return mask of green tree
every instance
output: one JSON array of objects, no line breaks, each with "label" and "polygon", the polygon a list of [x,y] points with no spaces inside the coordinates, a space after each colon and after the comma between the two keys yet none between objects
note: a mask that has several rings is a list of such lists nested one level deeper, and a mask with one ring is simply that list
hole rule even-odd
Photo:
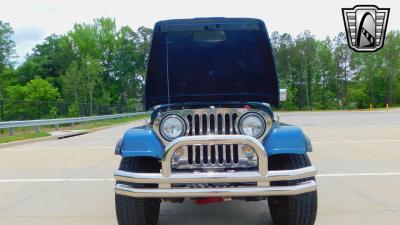
[{"label": "green tree", "polygon": [[62,94],[66,100],[76,102],[78,103],[84,101],[84,99],[82,99],[82,94],[84,91],[84,76],[82,72],[79,67],[78,63],[75,61],[70,64],[70,65],[64,75],[61,76],[61,80],[63,87]]},{"label": "green tree", "polygon": [[101,87],[101,77],[102,67],[98,61],[88,56],[87,56],[80,62],[73,62],[67,70],[67,72],[63,75],[61,79],[64,86],[63,93],[67,100],[72,101],[78,104],[81,103],[89,103],[89,114],[92,115],[93,113],[93,105],[95,102],[95,97],[96,97],[102,94]]},{"label": "green tree", "polygon": [[[82,67],[84,78],[84,84],[86,92],[87,95],[89,100],[90,106],[90,115],[93,115],[93,105],[95,100],[94,100],[96,92],[96,87],[102,88],[98,86],[100,86],[101,78],[100,76],[103,69],[98,60],[90,58],[91,57],[85,57],[82,63]],[[102,92],[97,92],[100,93]]]},{"label": "green tree", "polygon": [[338,105],[335,100],[336,94],[335,96],[335,91],[337,88],[337,83],[335,78],[336,72],[337,74],[333,53],[333,48],[331,38],[327,38],[323,41],[318,41],[317,46],[318,72],[320,77],[320,81],[315,83],[315,86],[318,90],[318,95],[316,95],[316,104],[318,104],[318,108],[325,109],[336,109]]},{"label": "green tree", "polygon": [[12,39],[12,36],[14,33],[9,23],[6,23],[0,20],[0,99],[5,97],[5,91],[6,87],[15,83],[14,70],[12,64],[13,64],[12,60],[15,55],[15,43]]},{"label": "green tree", "polygon": [[[15,44],[11,38],[13,32],[9,24],[0,22],[0,98],[30,99],[35,100],[61,99],[72,103],[68,106],[70,113],[77,116],[98,113],[109,113],[119,110],[114,106],[102,111],[95,110],[95,105],[123,105],[143,110],[145,81],[148,57],[153,30],[143,27],[133,30],[128,26],[118,27],[113,18],[99,18],[90,23],[77,23],[67,34],[51,35],[42,42],[36,45],[23,64],[14,69],[13,60],[15,53]],[[280,106],[284,109],[292,110],[365,108],[372,104],[376,106],[383,106],[387,103],[393,105],[400,104],[400,31],[391,31],[387,34],[384,49],[373,53],[356,53],[348,47],[345,33],[340,33],[334,37],[318,41],[310,31],[306,31],[294,37],[286,33],[273,32],[270,38],[274,54],[281,87],[288,88],[289,99]],[[46,87],[45,82],[62,93],[51,97],[39,94],[31,94],[39,87]],[[58,112],[53,108],[49,114],[54,115]],[[26,114],[32,113],[25,110]]]},{"label": "green tree", "polygon": [[351,79],[351,66],[352,50],[348,47],[346,35],[343,33],[339,33],[339,35],[335,37],[334,42],[334,53],[336,64],[337,73],[337,77],[339,81],[339,88],[338,93],[339,99],[340,109],[346,108],[347,101],[346,100],[347,95],[348,83],[349,79]]},{"label": "green tree", "polygon": [[22,100],[26,100],[49,101],[54,101],[59,99],[60,95],[57,88],[55,87],[49,82],[38,77],[28,82],[25,86],[21,86],[23,85],[9,86],[7,89],[7,96],[11,99]]},{"label": "green tree", "polygon": [[16,119],[24,119],[28,118],[35,119],[46,117],[54,117],[55,111],[55,107],[48,103],[54,101],[59,100],[60,96],[58,89],[49,82],[38,77],[30,81],[25,85],[20,85],[10,86],[6,88],[7,96],[9,99],[16,100],[24,100],[25,102],[20,101],[16,101],[8,102],[6,107],[9,111],[9,117]]},{"label": "green tree", "polygon": [[14,32],[9,23],[6,23],[0,20],[0,74],[4,67],[11,65],[12,63],[11,59],[12,59],[15,53],[15,43],[12,39],[12,34],[13,36]]},{"label": "green tree", "polygon": [[65,73],[66,67],[67,69],[69,65],[74,59],[74,55],[72,50],[72,46],[68,38],[64,35],[55,35],[53,34],[46,38],[44,42],[35,46],[32,51],[32,54],[28,55],[24,63],[20,66],[18,68],[16,72],[20,83],[26,83],[33,79],[36,75],[51,82],[55,86],[60,89],[62,89],[61,85],[60,76]]},{"label": "green tree", "polygon": [[386,74],[385,78],[387,85],[387,90],[385,102],[386,103],[391,105],[393,102],[393,96],[399,97],[398,92],[394,94],[394,90],[399,90],[399,78],[398,80],[400,70],[399,65],[400,67],[400,33],[392,31],[387,34],[384,47],[382,50],[384,61],[385,69],[384,73]]},{"label": "green tree", "polygon": [[138,49],[138,55],[137,62],[139,69],[137,75],[136,73],[136,77],[140,85],[140,88],[135,99],[139,99],[136,101],[140,104],[137,110],[144,110],[144,91],[146,75],[148,61],[151,42],[153,30],[145,27],[139,27],[138,32],[137,30],[138,35],[138,39],[136,39],[136,45]]}]

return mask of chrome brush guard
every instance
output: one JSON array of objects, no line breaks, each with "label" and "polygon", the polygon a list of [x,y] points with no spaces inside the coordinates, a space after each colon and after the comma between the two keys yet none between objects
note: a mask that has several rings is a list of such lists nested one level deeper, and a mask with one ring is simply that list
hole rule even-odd
[{"label": "chrome brush guard", "polygon": [[[268,160],[265,149],[259,140],[248,136],[240,135],[200,135],[198,136],[187,136],[178,138],[169,143],[166,148],[161,164],[162,168],[160,173],[137,173],[119,170],[116,171],[115,177],[118,182],[124,182],[116,185],[115,191],[117,194],[142,198],[173,198],[196,197],[235,197],[258,196],[285,195],[294,195],[314,191],[317,187],[315,180],[309,180],[295,185],[285,186],[270,186],[270,181],[281,181],[294,180],[312,177],[316,175],[316,169],[312,166],[291,170],[280,170],[268,171]],[[175,152],[185,146],[197,146],[236,145],[234,144],[246,145],[250,146],[255,152],[258,160],[257,165],[258,169],[253,171],[195,172],[173,172],[172,167],[172,160]],[[188,188],[188,186],[180,186],[177,184],[215,184],[222,183],[235,184],[234,186],[198,188]],[[158,187],[152,188],[136,188],[133,184],[158,184]],[[251,186],[247,185],[240,185],[244,183],[255,183]]]}]

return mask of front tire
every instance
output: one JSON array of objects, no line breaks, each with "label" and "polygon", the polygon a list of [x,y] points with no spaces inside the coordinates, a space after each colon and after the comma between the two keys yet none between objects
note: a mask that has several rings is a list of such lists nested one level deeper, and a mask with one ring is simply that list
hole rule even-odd
[{"label": "front tire", "polygon": [[[158,222],[161,201],[159,199],[147,198],[149,199],[141,198],[135,198],[127,196],[115,194],[115,198],[116,212],[117,220],[119,225],[156,225]],[[120,163],[119,169],[122,170],[132,172],[140,172],[144,173],[159,172],[160,170],[160,164],[157,159],[151,158],[123,158]],[[139,187],[143,188],[155,186],[153,185],[148,185],[136,184],[135,187]],[[116,182],[119,183],[124,183],[122,182]]]},{"label": "front tire", "polygon": [[[292,196],[274,196],[268,197],[268,203],[272,219],[275,225],[314,225],[317,213],[317,191],[316,191],[306,193]],[[277,155],[269,157],[269,170],[283,170],[296,169],[311,166],[311,163],[307,155],[287,154],[289,155]],[[312,179],[315,180],[315,177],[310,178],[288,181],[271,182],[271,186],[281,186],[292,185]]]}]

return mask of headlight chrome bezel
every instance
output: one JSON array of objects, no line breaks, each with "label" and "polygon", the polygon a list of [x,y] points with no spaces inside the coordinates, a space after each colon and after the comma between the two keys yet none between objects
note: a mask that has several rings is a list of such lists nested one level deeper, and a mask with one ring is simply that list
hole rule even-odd
[{"label": "headlight chrome bezel", "polygon": [[[179,137],[181,137],[185,135],[186,133],[186,127],[187,125],[184,119],[177,115],[173,114],[166,116],[160,121],[159,131],[163,138],[169,141],[171,141]],[[166,120],[170,118],[174,118],[179,120],[178,121],[182,124],[182,132],[177,136],[173,138],[168,137],[165,133],[163,129],[163,126]]]},{"label": "headlight chrome bezel", "polygon": [[[185,132],[182,136],[192,135],[202,135],[206,135],[206,130],[203,120],[203,132],[200,134],[198,134],[199,131],[194,129],[191,124],[195,122],[196,115],[205,116],[212,114],[217,115],[221,114],[224,115],[229,114],[229,120],[224,121],[228,123],[231,128],[227,131],[227,135],[233,135],[238,134],[242,135],[239,128],[239,122],[241,118],[245,115],[249,113],[256,113],[264,119],[265,123],[265,129],[262,135],[256,139],[262,142],[269,133],[273,125],[273,117],[272,113],[263,110],[251,108],[250,109],[246,108],[197,108],[195,109],[184,109],[170,110],[163,112],[159,112],[152,123],[152,127],[154,131],[159,138],[163,145],[167,145],[174,140],[169,140],[165,138],[160,129],[162,120],[171,115],[175,115],[178,116],[185,121]],[[223,130],[222,132],[218,134],[224,134]],[[197,123],[196,126],[200,126]]]},{"label": "headlight chrome bezel", "polygon": [[[241,117],[238,122],[238,127],[240,134],[245,135],[247,135],[257,139],[264,135],[267,130],[267,123],[262,115],[259,114],[255,112],[248,112],[241,116]],[[243,131],[243,121],[247,118],[251,116],[254,116],[258,118],[261,122],[263,127],[262,131],[256,136],[252,136],[247,134]]]}]

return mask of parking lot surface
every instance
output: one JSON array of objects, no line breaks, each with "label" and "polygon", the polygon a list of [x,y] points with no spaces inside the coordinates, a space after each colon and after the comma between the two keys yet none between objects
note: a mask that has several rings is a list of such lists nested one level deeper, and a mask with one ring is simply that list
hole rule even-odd
[{"label": "parking lot surface", "polygon": [[[339,224],[344,225],[400,225],[400,110],[387,111],[316,112],[293,112],[280,114],[280,120],[287,123],[299,125],[312,140],[314,151],[309,155],[319,171],[317,178],[319,199],[319,209],[316,224],[321,225]],[[0,149],[0,225],[96,225],[117,225],[114,210],[113,175],[121,157],[113,155],[114,146],[125,130],[131,127],[141,125],[141,121],[79,136],[58,140],[46,141]],[[195,205],[189,202],[181,204],[174,203],[162,204],[159,225],[195,225],[199,224],[216,225],[228,224],[233,225],[253,225],[257,224],[272,225],[266,201],[256,202],[229,201],[219,204]]]}]

